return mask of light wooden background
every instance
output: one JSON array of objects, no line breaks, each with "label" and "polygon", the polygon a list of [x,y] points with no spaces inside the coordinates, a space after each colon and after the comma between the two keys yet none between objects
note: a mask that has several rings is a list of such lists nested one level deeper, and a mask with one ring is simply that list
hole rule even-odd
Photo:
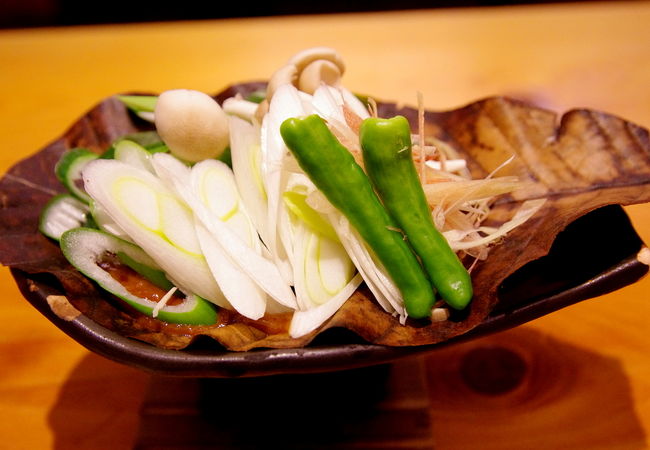
[{"label": "light wooden background", "polygon": [[[159,91],[180,87],[215,92],[233,82],[265,79],[297,50],[321,44],[338,48],[348,65],[344,80],[349,89],[415,105],[417,91],[421,91],[428,109],[450,109],[492,94],[516,95],[560,112],[573,107],[589,107],[613,113],[650,128],[650,2],[599,2],[590,4],[508,7],[261,19],[0,31],[0,172],[55,139],[79,116],[104,97],[123,91]],[[425,357],[434,440],[438,448],[640,448],[650,445],[650,279],[609,295],[576,305],[516,329],[459,347],[454,347]],[[149,375],[111,362],[91,354],[57,330],[22,299],[6,268],[0,269],[0,448],[131,448],[139,427],[139,409],[150,381]],[[472,350],[497,346],[522,355],[529,368],[523,385],[504,396],[487,396],[462,390],[454,371],[460,358]],[[650,242],[650,204],[626,208],[644,242]]]}]

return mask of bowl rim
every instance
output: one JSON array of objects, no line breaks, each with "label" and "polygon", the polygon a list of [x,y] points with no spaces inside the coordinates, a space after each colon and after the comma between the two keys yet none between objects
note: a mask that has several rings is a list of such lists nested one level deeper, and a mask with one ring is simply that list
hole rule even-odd
[{"label": "bowl rim", "polygon": [[[512,328],[573,304],[605,294],[633,283],[648,273],[649,267],[637,259],[637,251],[632,251],[621,260],[613,261],[609,268],[594,275],[576,285],[551,295],[530,299],[500,310],[495,310],[481,323],[466,333],[440,343],[420,346],[393,347],[366,343],[334,344],[319,344],[298,348],[255,349],[246,352],[220,351],[196,349],[191,346],[182,350],[163,349],[135,339],[126,337],[104,327],[82,314],[72,320],[62,318],[53,311],[47,300],[48,295],[62,295],[55,283],[41,275],[28,273],[15,268],[9,269],[23,296],[42,314],[63,332],[89,350],[114,361],[158,375],[185,377],[223,378],[254,377],[281,374],[292,374],[335,371],[388,363],[410,356],[419,355],[444,347]],[[623,225],[620,231],[637,240],[640,248],[644,245],[628,221],[629,228]],[[610,208],[624,208],[613,204]]]}]

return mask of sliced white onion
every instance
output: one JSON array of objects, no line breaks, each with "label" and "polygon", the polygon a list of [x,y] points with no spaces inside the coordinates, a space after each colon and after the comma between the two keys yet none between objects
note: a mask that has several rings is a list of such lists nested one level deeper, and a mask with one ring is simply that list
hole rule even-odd
[{"label": "sliced white onion", "polygon": [[216,240],[233,262],[265,291],[278,302],[288,307],[295,309],[297,306],[294,293],[279,272],[277,266],[250,247],[243,239],[201,202],[198,194],[192,187],[192,183],[187,183],[184,179],[186,172],[178,165],[178,161],[171,155],[160,153],[154,155],[153,160],[154,167],[158,173],[165,173],[165,177],[173,182],[179,194],[186,202],[200,221]]},{"label": "sliced white onion", "polygon": [[256,320],[264,315],[266,307],[266,294],[236,265],[224,251],[220,244],[198,219],[195,224],[198,238],[210,269],[225,296],[234,309],[246,317]]},{"label": "sliced white onion", "polygon": [[314,308],[304,311],[296,311],[293,315],[290,327],[289,333],[291,337],[296,338],[303,336],[315,330],[334,314],[352,295],[363,281],[363,278],[357,273],[350,282],[333,297],[325,303]]},{"label": "sliced white onion", "polygon": [[[158,198],[175,199],[174,193],[166,188],[157,177],[150,173],[116,160],[96,160],[86,166],[83,171],[84,185],[89,194],[106,212],[115,223],[128,234],[135,243],[139,246],[173,279],[182,281],[178,285],[182,290],[196,293],[202,297],[221,306],[227,306],[227,302],[212,275],[203,255],[194,252],[197,248],[191,243],[196,241],[194,226],[184,229],[174,227],[173,231],[176,242],[183,242],[184,248],[177,247],[165,233],[163,223],[167,222],[165,215],[158,206]],[[167,226],[167,232],[172,229]]]},{"label": "sliced white onion", "polygon": [[230,120],[230,140],[233,171],[239,193],[253,223],[263,242],[267,243],[271,233],[268,226],[268,211],[266,190],[262,172],[262,157],[260,140],[261,140],[259,127],[253,125],[241,119],[234,117]]},{"label": "sliced white onion", "polygon": [[282,233],[287,233],[286,227],[278,226],[284,207],[281,197],[283,191],[282,182],[283,163],[288,150],[280,134],[280,126],[286,119],[304,116],[311,112],[306,105],[298,90],[292,84],[285,84],[278,87],[274,94],[269,106],[269,112],[265,115],[262,125],[262,135],[263,173],[268,202],[268,227],[271,232],[266,243],[277,264],[288,283],[293,284],[291,267],[288,253],[283,244],[289,242],[290,237],[286,234],[282,237]]},{"label": "sliced white onion", "polygon": [[406,312],[401,294],[388,275],[380,263],[374,258],[363,240],[349,223],[349,222],[341,213],[335,212],[330,215],[330,220],[336,231],[343,245],[354,264],[382,308],[387,312],[392,314],[397,313],[402,321],[406,320]]}]

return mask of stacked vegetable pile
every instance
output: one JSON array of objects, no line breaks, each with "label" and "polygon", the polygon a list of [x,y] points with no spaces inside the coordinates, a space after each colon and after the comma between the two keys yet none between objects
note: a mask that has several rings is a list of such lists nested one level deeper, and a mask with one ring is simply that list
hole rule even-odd
[{"label": "stacked vegetable pile", "polygon": [[[419,161],[438,164],[418,173],[413,158],[411,125],[402,115],[389,119],[372,118],[367,106],[339,83],[344,67],[339,54],[328,48],[313,48],[298,54],[273,76],[262,105],[237,97],[225,100],[223,108],[207,94],[189,90],[171,90],[156,97],[122,96],[122,100],[142,117],[153,122],[161,140],[146,147],[128,139],[119,140],[103,157],[82,148],[68,151],[57,165],[58,175],[71,194],[59,197],[44,210],[42,231],[60,242],[64,254],[77,269],[141,312],[164,321],[183,324],[214,325],[218,317],[211,304],[257,321],[266,314],[292,312],[289,335],[297,339],[317,329],[365,282],[381,306],[404,323],[407,318],[435,320],[448,317],[448,306],[462,311],[473,297],[470,275],[435,224],[420,179],[432,172],[454,186],[454,174],[444,169],[448,155],[419,141]],[[133,270],[155,286],[139,294],[119,278]],[[462,183],[458,202],[471,209],[472,203],[486,197],[486,188],[469,191]],[[471,227],[451,232],[476,233],[479,222],[462,216]],[[229,148],[233,169],[220,159]],[[84,226],[89,216],[99,229]],[[509,190],[518,185],[508,178],[505,184]],[[464,160],[453,160],[458,168],[465,168]],[[497,193],[504,193],[502,182]]]},{"label": "stacked vegetable pile", "polygon": [[[323,330],[338,326],[349,328],[371,342],[392,345],[416,345],[438,342],[467,331],[481,321],[495,304],[497,286],[511,271],[546,252],[555,235],[569,222],[607,199],[587,200],[563,216],[545,214],[550,186],[564,189],[549,173],[539,176],[523,163],[527,150],[489,136],[484,141],[503,146],[488,159],[475,153],[471,140],[463,148],[462,133],[492,108],[503,108],[527,119],[521,123],[553,131],[553,116],[500,98],[436,116],[419,109],[399,108],[355,96],[340,83],[345,67],[339,55],[330,48],[315,48],[296,54],[263,85],[244,85],[214,98],[200,92],[180,89],[154,96],[128,95],[109,101],[105,120],[125,121],[120,107],[139,117],[140,125],[112,123],[108,129],[123,134],[105,147],[84,148],[83,123],[68,133],[75,145],[58,153],[55,173],[68,192],[54,197],[41,212],[40,232],[59,243],[66,260],[108,294],[91,292],[92,288],[57,261],[32,270],[56,274],[71,302],[86,315],[117,332],[168,348],[184,348],[198,335],[209,335],[231,350],[305,345]],[[445,131],[460,131],[458,138],[442,140]],[[531,230],[546,224],[550,231],[537,236]],[[497,263],[483,264],[495,250]],[[503,243],[505,233],[518,232]],[[576,196],[575,185],[566,189]]]}]

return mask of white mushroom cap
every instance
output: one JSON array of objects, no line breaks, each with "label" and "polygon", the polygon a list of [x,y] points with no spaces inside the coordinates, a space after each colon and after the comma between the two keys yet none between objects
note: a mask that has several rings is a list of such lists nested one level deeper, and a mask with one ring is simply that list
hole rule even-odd
[{"label": "white mushroom cap", "polygon": [[312,95],[321,84],[325,84],[331,86],[336,86],[340,81],[342,73],[336,64],[328,60],[320,59],[307,64],[300,74],[298,81],[298,89]]},{"label": "white mushroom cap", "polygon": [[229,145],[229,131],[228,116],[214,99],[203,92],[185,89],[177,89],[163,92],[158,98],[154,113],[156,129],[161,138],[169,148],[172,154],[181,159],[191,162],[196,162],[206,159],[219,157]]},{"label": "white mushroom cap", "polygon": [[292,64],[288,64],[279,68],[271,77],[268,84],[266,94],[269,99],[272,97],[278,87],[284,84],[295,84],[298,79],[298,71],[296,66]]},{"label": "white mushroom cap", "polygon": [[320,85],[324,84],[334,86],[338,85],[345,70],[345,65],[341,56],[336,50],[328,47],[313,47],[301,51],[292,56],[285,65],[276,70],[269,80],[266,98],[257,108],[255,116],[260,122],[268,110],[268,105],[276,89],[283,84],[292,84],[300,90],[312,95]]},{"label": "white mushroom cap", "polygon": [[328,47],[313,47],[304,50],[296,54],[289,60],[288,64],[295,65],[298,72],[302,72],[307,66],[315,61],[324,60],[334,63],[338,68],[341,74],[345,71],[345,65],[341,56],[335,49]]}]

